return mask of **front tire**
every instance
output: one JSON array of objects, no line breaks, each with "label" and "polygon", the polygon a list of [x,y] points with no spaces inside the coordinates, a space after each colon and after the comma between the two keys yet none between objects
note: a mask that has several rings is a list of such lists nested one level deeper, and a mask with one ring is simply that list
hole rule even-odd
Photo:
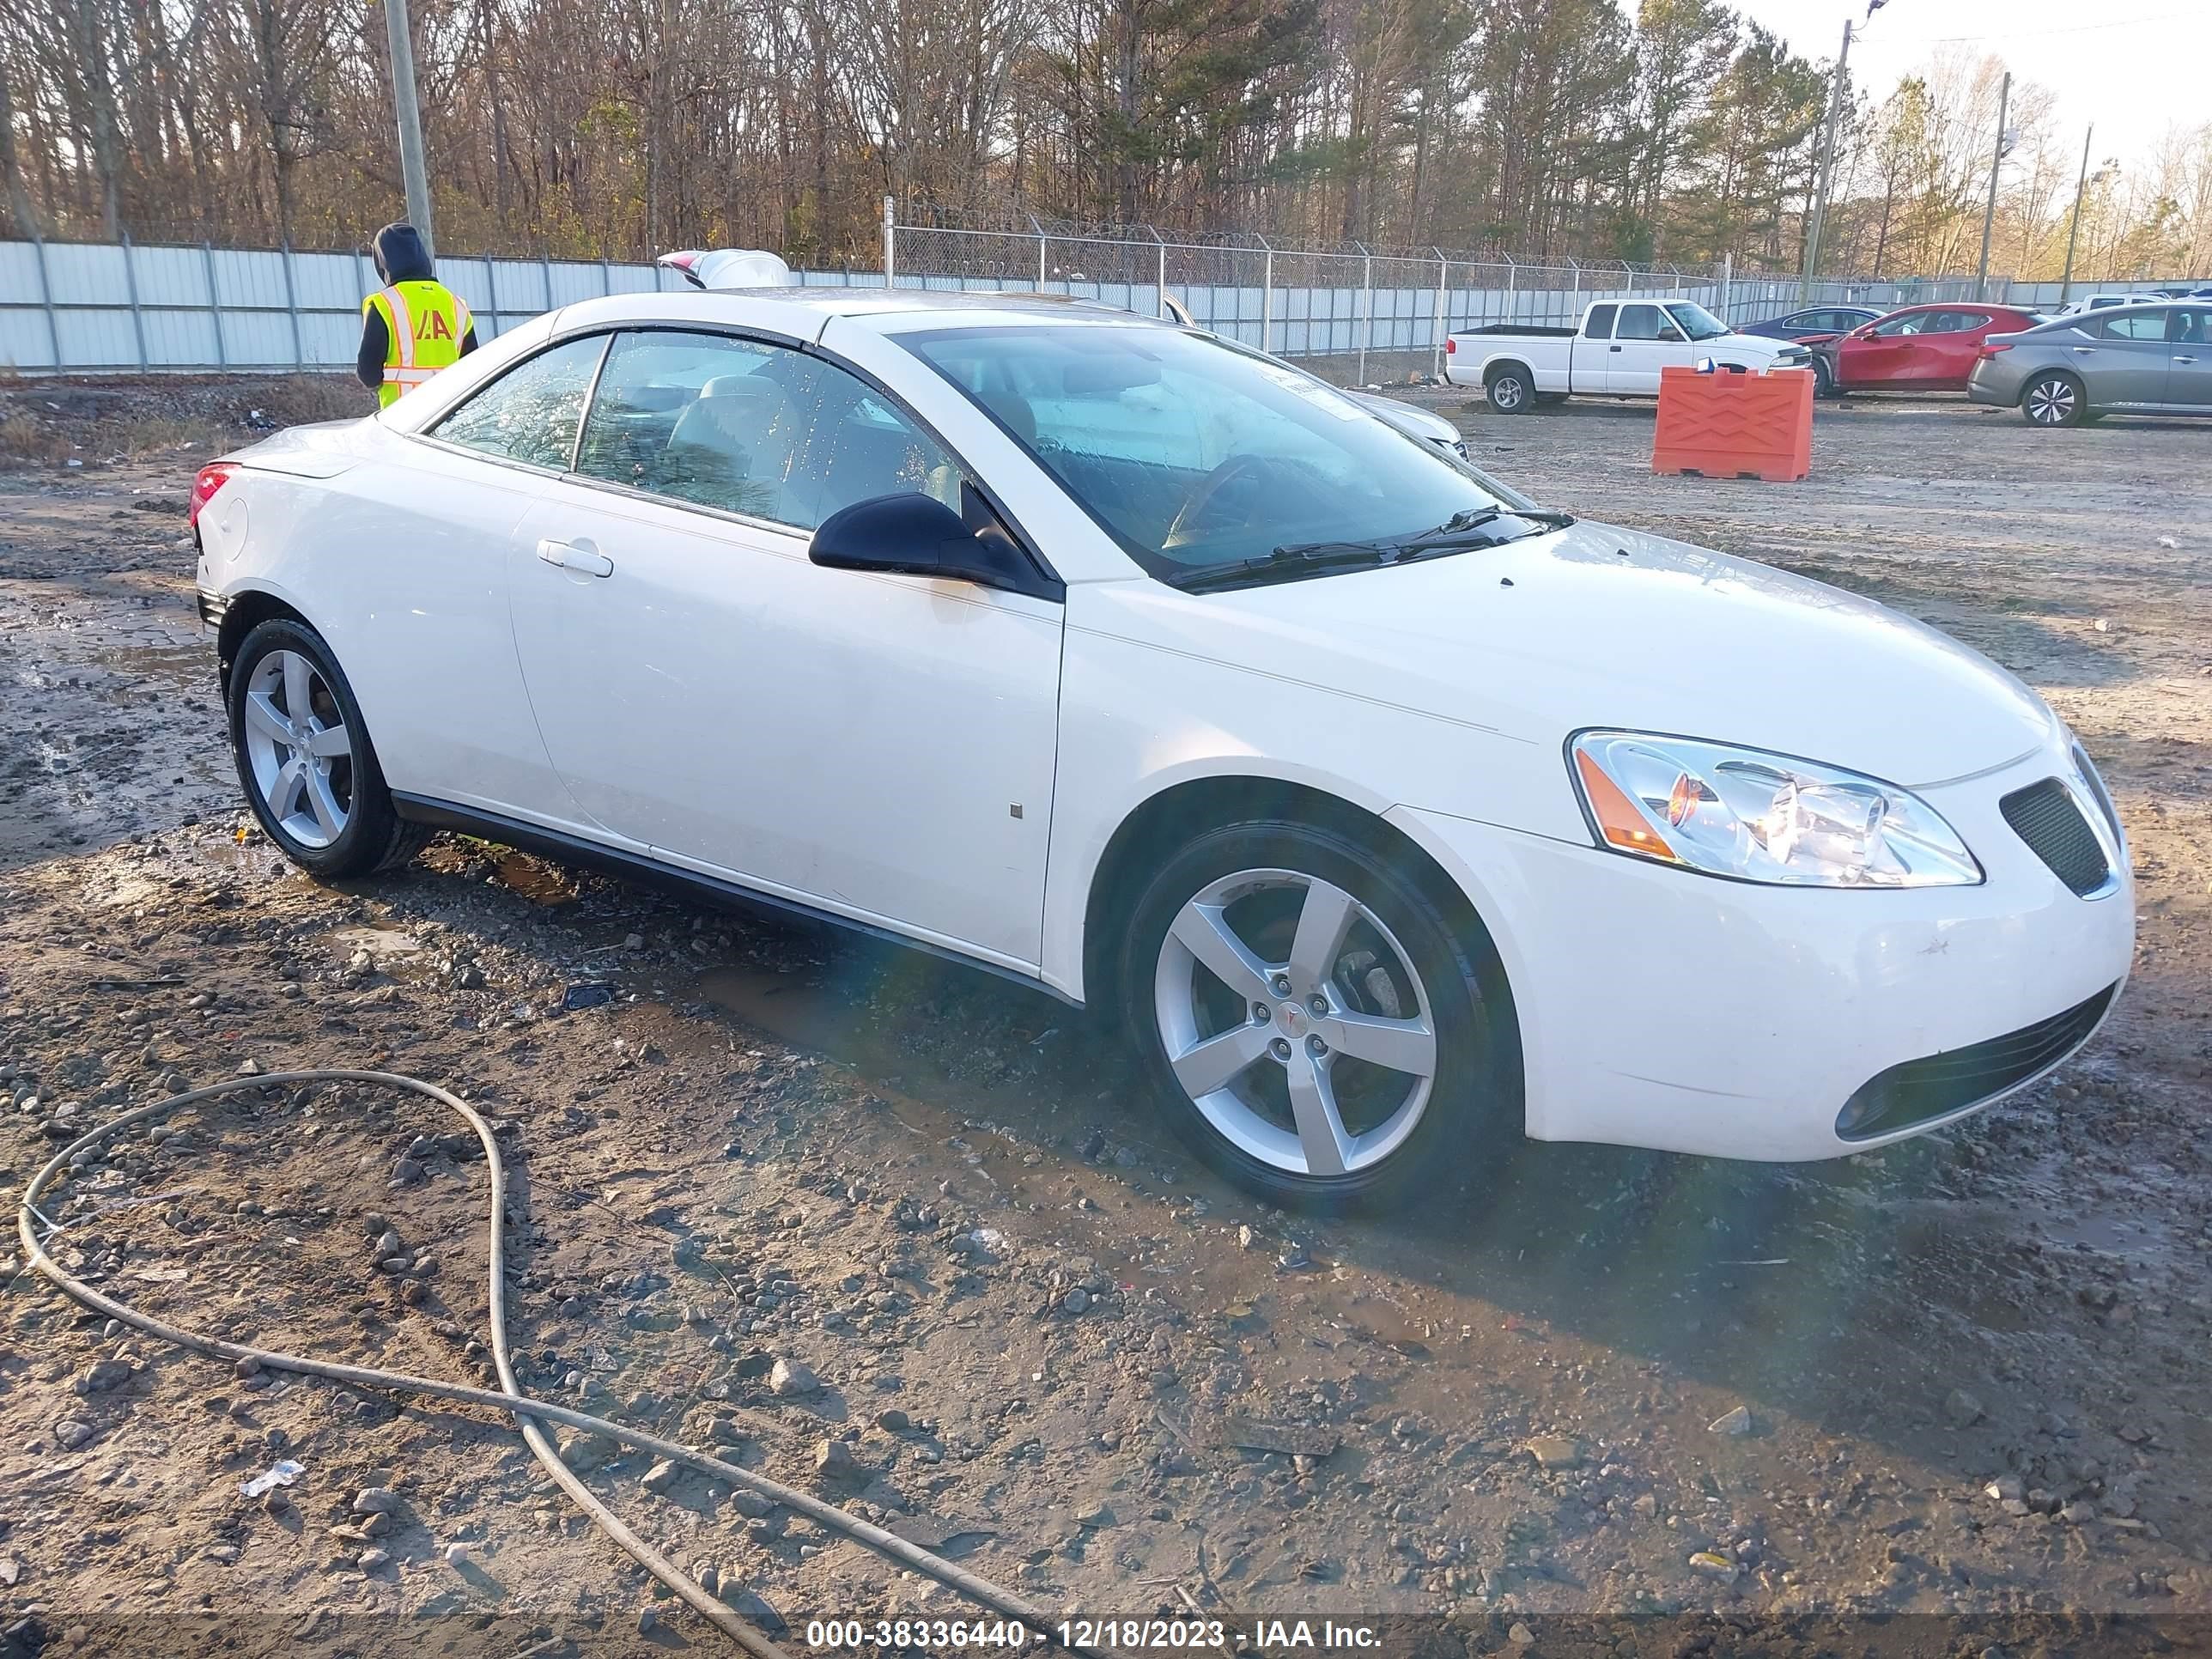
[{"label": "front tire", "polygon": [[1839,395],[1836,389],[1832,374],[1825,360],[1816,356],[1812,361],[1811,366],[1814,376],[1816,399],[1832,399]]},{"label": "front tire", "polygon": [[255,627],[242,641],[232,666],[227,701],[236,768],[249,805],[264,831],[289,860],[320,879],[339,879],[366,875],[404,863],[418,849],[426,835],[398,819],[353,692],[328,645],[314,630],[290,618],[273,618]]},{"label": "front tire", "polygon": [[2034,375],[2023,388],[2020,405],[2024,417],[2031,425],[2053,428],[2081,425],[2087,416],[2086,395],[2081,384],[2073,375],[2052,370]]},{"label": "front tire", "polygon": [[1495,1157],[1518,1138],[1518,1074],[1495,1025],[1504,981],[1488,941],[1455,927],[1418,883],[1370,847],[1337,830],[1266,818],[1228,825],[1196,836],[1169,858],[1137,898],[1116,975],[1120,1005],[1145,1072],[1178,1135],[1223,1176],[1279,1206],[1331,1207],[1371,1201],[1443,1169],[1464,1169],[1480,1136]]},{"label": "front tire", "polygon": [[1486,395],[1492,408],[1500,414],[1522,415],[1528,412],[1535,402],[1535,389],[1527,371],[1516,366],[1510,365],[1492,369],[1486,380]]}]

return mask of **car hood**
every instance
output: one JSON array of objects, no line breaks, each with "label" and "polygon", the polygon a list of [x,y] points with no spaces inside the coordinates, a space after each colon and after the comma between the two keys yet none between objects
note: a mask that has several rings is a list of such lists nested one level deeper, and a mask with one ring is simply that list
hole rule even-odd
[{"label": "car hood", "polygon": [[1429,410],[1387,396],[1353,390],[1343,394],[1390,425],[1413,436],[1447,446],[1462,441],[1462,434],[1450,421]]},{"label": "car hood", "polygon": [[1753,348],[1771,357],[1789,355],[1798,349],[1798,343],[1790,337],[1765,336],[1736,332],[1694,342],[1693,345],[1701,356],[1736,348]]},{"label": "car hood", "polygon": [[1564,531],[1411,564],[1210,594],[1186,594],[1152,582],[1128,585],[1107,628],[1146,643],[1556,747],[1577,728],[1617,726],[1742,744],[1857,770],[1908,787],[1939,783],[2018,758],[2055,738],[2057,720],[2035,692],[1978,653],[1919,622],[1838,589],[1753,562],[1583,521]]}]

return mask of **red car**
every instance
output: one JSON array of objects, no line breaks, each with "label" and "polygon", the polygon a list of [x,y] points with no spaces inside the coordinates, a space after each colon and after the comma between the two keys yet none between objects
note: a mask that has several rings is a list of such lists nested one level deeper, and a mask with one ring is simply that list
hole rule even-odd
[{"label": "red car", "polygon": [[1961,392],[1965,390],[1986,336],[2026,331],[2048,319],[2040,315],[2013,307],[1976,302],[1954,302],[1907,307],[1813,347],[1817,390],[1824,396],[1863,390]]}]

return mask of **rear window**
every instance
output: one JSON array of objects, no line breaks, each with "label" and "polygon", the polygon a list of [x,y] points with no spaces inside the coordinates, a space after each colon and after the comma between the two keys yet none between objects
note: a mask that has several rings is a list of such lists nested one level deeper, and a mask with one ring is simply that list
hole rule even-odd
[{"label": "rear window", "polygon": [[463,402],[430,429],[432,436],[502,459],[561,471],[571,465],[578,430],[595,372],[606,349],[609,337],[596,335],[574,339],[542,351],[511,368]]},{"label": "rear window", "polygon": [[1593,306],[1589,313],[1585,325],[1585,337],[1595,339],[1612,337],[1617,308],[1613,304]]}]

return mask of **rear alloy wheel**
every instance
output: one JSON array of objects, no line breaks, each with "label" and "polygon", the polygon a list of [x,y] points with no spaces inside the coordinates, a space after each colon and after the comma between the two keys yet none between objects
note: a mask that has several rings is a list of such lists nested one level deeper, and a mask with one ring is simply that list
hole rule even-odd
[{"label": "rear alloy wheel", "polygon": [[1534,390],[1524,371],[1516,366],[1494,369],[1486,381],[1486,394],[1491,406],[1501,414],[1516,415],[1527,413],[1535,401]]},{"label": "rear alloy wheel", "polygon": [[2080,385],[2070,374],[2056,372],[2038,374],[2024,387],[2020,404],[2024,416],[2030,424],[2050,428],[2080,425],[2087,415],[2086,402]]},{"label": "rear alloy wheel", "polygon": [[1519,1097],[1496,1061],[1483,972],[1495,965],[1484,940],[1463,941],[1419,887],[1370,849],[1332,830],[1272,820],[1231,826],[1201,836],[1171,858],[1139,900],[1122,964],[1120,993],[1141,1057],[1180,1133],[1218,1170],[1277,1203],[1308,1205],[1352,1202],[1392,1190],[1425,1170],[1433,1176],[1440,1148],[1461,1168],[1468,1137]]},{"label": "rear alloy wheel", "polygon": [[228,702],[237,769],[251,808],[272,842],[293,861],[319,878],[337,878],[362,875],[402,862],[421,846],[422,834],[398,820],[349,684],[321,636],[294,620],[281,617],[260,623],[243,641],[231,670]]}]

